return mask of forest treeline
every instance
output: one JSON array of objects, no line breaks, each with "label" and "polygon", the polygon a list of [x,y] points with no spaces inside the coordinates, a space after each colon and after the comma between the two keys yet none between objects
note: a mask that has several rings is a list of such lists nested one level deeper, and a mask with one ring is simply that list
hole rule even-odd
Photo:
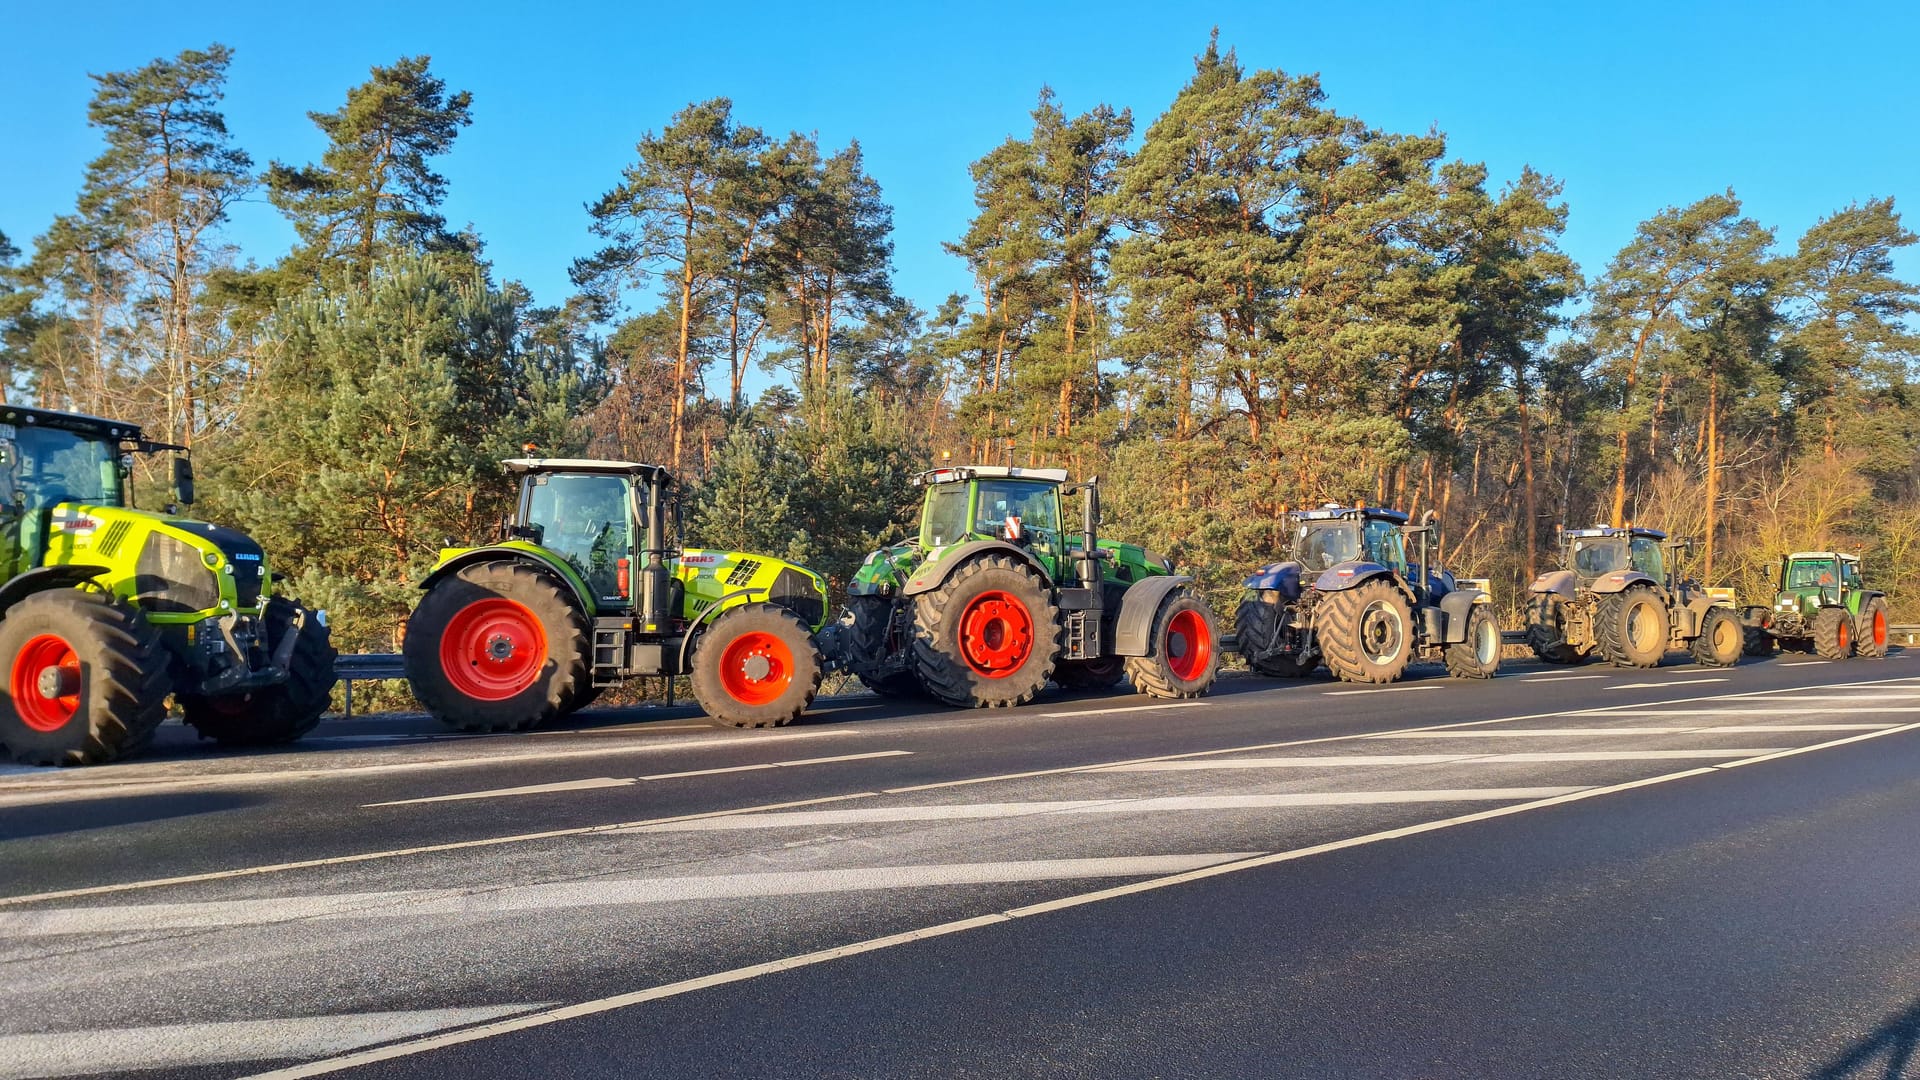
[{"label": "forest treeline", "polygon": [[[1793,238],[1747,216],[1734,191],[1688,192],[1641,224],[1605,267],[1578,267],[1558,246],[1571,208],[1548,170],[1495,182],[1484,165],[1449,158],[1444,135],[1385,131],[1335,109],[1317,77],[1251,69],[1210,42],[1178,96],[1150,121],[1109,105],[1073,115],[1045,88],[1022,130],[972,163],[976,215],[945,247],[969,269],[975,288],[923,309],[892,282],[892,212],[859,147],[757,128],[723,99],[693,103],[638,139],[630,164],[586,197],[571,296],[545,307],[440,212],[448,184],[435,170],[479,107],[417,57],[399,59],[309,118],[327,142],[317,162],[257,162],[227,130],[221,106],[231,51],[218,45],[98,77],[86,118],[103,139],[72,208],[23,250],[0,234],[0,359],[11,401],[133,419],[194,451],[203,473],[201,514],[251,530],[304,597],[332,609],[342,648],[387,648],[440,544],[491,535],[510,495],[497,462],[523,448],[670,463],[686,485],[691,540],[786,555],[843,581],[867,551],[911,527],[910,475],[942,459],[1060,465],[1102,478],[1108,533],[1146,542],[1203,576],[1225,612],[1241,575],[1281,553],[1285,509],[1354,499],[1440,513],[1449,564],[1493,580],[1504,607],[1554,558],[1556,524],[1635,521],[1700,538],[1696,575],[1757,597],[1778,554],[1790,548],[1857,548],[1906,619],[1920,613],[1920,404],[1913,399],[1920,289],[1894,274],[1894,252],[1915,243],[1891,200],[1867,191]],[[236,251],[227,222],[239,200],[265,198],[298,236],[286,252]]]}]

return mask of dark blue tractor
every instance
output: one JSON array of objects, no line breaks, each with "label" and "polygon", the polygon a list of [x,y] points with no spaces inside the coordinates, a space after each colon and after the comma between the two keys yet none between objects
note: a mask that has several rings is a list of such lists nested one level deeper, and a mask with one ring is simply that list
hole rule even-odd
[{"label": "dark blue tractor", "polygon": [[1344,682],[1387,683],[1398,680],[1415,656],[1442,660],[1455,678],[1490,678],[1499,667],[1502,637],[1483,581],[1459,579],[1433,564],[1439,540],[1431,511],[1415,526],[1403,512],[1379,508],[1331,506],[1288,514],[1293,557],[1261,568],[1244,582],[1248,592],[1236,613],[1238,649],[1254,672],[1277,677],[1304,677],[1322,662]]}]

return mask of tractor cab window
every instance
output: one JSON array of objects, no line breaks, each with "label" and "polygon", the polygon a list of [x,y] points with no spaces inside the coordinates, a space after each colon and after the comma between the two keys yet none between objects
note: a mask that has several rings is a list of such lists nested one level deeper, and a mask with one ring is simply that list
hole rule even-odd
[{"label": "tractor cab window", "polygon": [[1864,588],[1857,562],[1842,562],[1842,582],[1846,588],[1855,590]]},{"label": "tractor cab window", "polygon": [[585,474],[543,474],[530,477],[525,513],[525,524],[541,528],[541,545],[561,556],[581,574],[598,599],[620,598],[617,568],[618,559],[629,557],[629,481],[622,476]]},{"label": "tractor cab window", "polygon": [[1789,565],[1787,588],[1792,589],[1833,586],[1836,582],[1833,563],[1825,560],[1798,560]]},{"label": "tractor cab window", "polygon": [[1662,552],[1657,540],[1647,537],[1636,537],[1631,540],[1630,566],[1635,570],[1645,574],[1657,581],[1665,581]]},{"label": "tractor cab window", "polygon": [[1393,522],[1380,519],[1366,521],[1364,528],[1365,547],[1368,557],[1374,561],[1404,574],[1408,568],[1400,528]]},{"label": "tractor cab window", "polygon": [[102,506],[122,506],[122,476],[119,450],[115,444],[54,428],[20,427],[9,433],[0,425],[0,494],[8,505],[40,510],[65,502]]},{"label": "tractor cab window", "polygon": [[921,538],[922,546],[929,549],[955,543],[966,536],[968,519],[967,508],[968,499],[967,484],[951,483],[934,486],[928,494],[923,521]]},{"label": "tractor cab window", "polygon": [[1023,534],[1035,545],[1050,547],[1058,533],[1059,521],[1057,488],[1052,484],[1005,480],[980,480],[977,485],[974,531],[987,535],[1003,536],[1008,517],[1017,517]]},{"label": "tractor cab window", "polygon": [[1577,576],[1584,579],[1591,579],[1624,567],[1626,563],[1626,546],[1611,538],[1585,538],[1573,540],[1572,564]]},{"label": "tractor cab window", "polygon": [[1354,561],[1360,556],[1361,546],[1357,528],[1350,522],[1312,523],[1302,526],[1298,536],[1298,560],[1310,571],[1324,571],[1344,562]]}]

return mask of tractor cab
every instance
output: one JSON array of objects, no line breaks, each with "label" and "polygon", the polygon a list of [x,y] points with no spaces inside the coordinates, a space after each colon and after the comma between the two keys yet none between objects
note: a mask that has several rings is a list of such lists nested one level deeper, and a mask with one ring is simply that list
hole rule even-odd
[{"label": "tractor cab", "polygon": [[1667,544],[1667,534],[1658,530],[1636,527],[1617,528],[1605,526],[1595,526],[1587,529],[1566,530],[1561,533],[1563,566],[1573,571],[1579,583],[1585,587],[1604,575],[1620,571],[1637,571],[1665,585],[1667,579],[1663,547]]},{"label": "tractor cab", "polygon": [[631,606],[633,568],[651,565],[648,556],[658,554],[662,563],[678,554],[677,537],[668,536],[665,519],[670,507],[677,510],[677,492],[670,473],[660,466],[620,461],[520,458],[504,462],[509,471],[519,474],[521,487],[514,520],[508,525],[508,537],[541,547],[563,559],[587,585],[597,609],[611,611]]},{"label": "tractor cab", "polygon": [[915,484],[926,489],[919,540],[921,548],[928,551],[968,541],[1003,540],[1020,546],[1036,556],[1054,577],[1062,572],[1069,554],[1063,537],[1060,492],[1068,477],[1067,470],[977,466],[932,470],[916,478]]},{"label": "tractor cab", "polygon": [[1398,511],[1368,507],[1345,508],[1329,504],[1319,509],[1295,512],[1294,548],[1297,559],[1308,572],[1318,574],[1344,563],[1360,561],[1373,562],[1405,574],[1408,568],[1402,533],[1408,521],[1407,515]]},{"label": "tractor cab", "polygon": [[1782,561],[1777,581],[1775,610],[1796,612],[1809,617],[1823,607],[1843,604],[1847,595],[1864,588],[1858,555],[1827,551],[1822,552],[1798,552],[1787,555]]}]

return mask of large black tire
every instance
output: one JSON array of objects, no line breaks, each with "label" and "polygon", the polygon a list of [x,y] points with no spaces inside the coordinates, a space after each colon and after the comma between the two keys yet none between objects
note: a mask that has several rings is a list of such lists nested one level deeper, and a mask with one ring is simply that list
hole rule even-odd
[{"label": "large black tire", "polygon": [[1883,658],[1887,655],[1890,637],[1888,609],[1885,598],[1876,596],[1868,599],[1862,604],[1855,641],[1859,655],[1871,658]]},{"label": "large black tire", "polygon": [[850,598],[848,607],[851,617],[847,625],[849,652],[846,662],[849,670],[870,690],[884,697],[924,697],[926,693],[911,665],[904,669],[884,670],[894,602],[888,597],[862,596]]},{"label": "large black tire", "polygon": [[1279,631],[1280,615],[1276,590],[1262,590],[1259,595],[1242,601],[1236,611],[1235,625],[1237,650],[1247,662],[1251,671],[1268,677],[1302,678],[1312,673],[1317,666],[1317,657],[1302,658],[1289,654],[1278,654],[1261,657],[1259,653],[1270,646]]},{"label": "large black tire", "polygon": [[1400,679],[1412,658],[1415,638],[1410,605],[1405,596],[1385,578],[1378,577],[1346,590],[1332,593],[1320,602],[1318,639],[1328,667],[1342,681],[1360,683],[1390,683]]},{"label": "large black tire", "polygon": [[549,574],[523,561],[496,560],[465,567],[433,584],[411,615],[402,649],[406,672],[416,698],[444,723],[459,730],[482,732],[526,729],[561,716],[579,700],[580,687],[588,681],[589,624],[568,590]]},{"label": "large black tire", "polygon": [[[330,630],[315,612],[308,609],[289,661],[288,679],[282,684],[246,692],[212,696],[180,695],[185,721],[201,735],[228,746],[260,746],[284,744],[297,740],[317,726],[330,701],[337,653],[330,641]],[[274,649],[294,625],[301,607],[289,599],[272,597],[264,615],[269,650]]]},{"label": "large black tire", "polygon": [[1000,707],[1020,705],[1034,699],[1053,674],[1059,650],[1059,616],[1044,582],[1031,568],[1005,555],[988,554],[957,567],[940,587],[914,597],[914,662],[920,680],[930,694],[947,704],[964,707]]},{"label": "large black tire", "polygon": [[165,716],[165,701],[170,689],[167,658],[158,633],[135,609],[101,592],[55,589],[30,595],[14,605],[0,622],[0,659],[8,673],[6,700],[0,702],[0,751],[17,763],[36,765],[85,765],[109,761],[144,748]]},{"label": "large black tire", "polygon": [[1768,631],[1760,626],[1743,626],[1743,654],[1750,657],[1770,657],[1774,655],[1778,644],[1777,639]]},{"label": "large black tire", "polygon": [[1729,608],[1716,606],[1708,609],[1704,615],[1699,634],[1690,644],[1690,653],[1697,664],[1710,667],[1731,667],[1737,663],[1745,648],[1744,628],[1735,612]]},{"label": "large black tire", "polygon": [[693,655],[691,681],[695,696],[708,716],[737,728],[782,727],[803,714],[817,693],[824,673],[824,661],[806,624],[786,608],[764,603],[750,603],[724,612],[702,631]]},{"label": "large black tire", "polygon": [[1854,637],[1853,616],[1843,607],[1836,606],[1820,609],[1811,624],[1813,649],[1816,655],[1829,660],[1847,659],[1854,652]]},{"label": "large black tire", "polygon": [[1159,604],[1149,639],[1150,654],[1126,657],[1125,667],[1137,692],[1163,699],[1189,699],[1204,695],[1216,679],[1219,661],[1219,636],[1212,611],[1203,598],[1193,590],[1184,586],[1173,589]]},{"label": "large black tire", "polygon": [[1053,676],[1054,682],[1065,690],[1092,690],[1109,689],[1117,685],[1126,674],[1126,659],[1116,655],[1086,660],[1062,660],[1057,663]]},{"label": "large black tire", "polygon": [[1566,600],[1557,593],[1540,593],[1533,596],[1528,605],[1527,620],[1527,643],[1539,659],[1546,663],[1571,665],[1583,662],[1587,657],[1587,650],[1577,647],[1566,640]]},{"label": "large black tire", "polygon": [[1602,597],[1596,606],[1594,621],[1598,650],[1607,661],[1617,667],[1653,668],[1659,665],[1667,650],[1670,632],[1669,615],[1660,597],[1646,587],[1631,587],[1618,593]]},{"label": "large black tire", "polygon": [[1471,606],[1467,619],[1465,639],[1461,642],[1448,645],[1444,651],[1444,663],[1450,675],[1457,678],[1488,679],[1494,677],[1500,664],[1503,642],[1500,626],[1489,603],[1477,603]]}]

